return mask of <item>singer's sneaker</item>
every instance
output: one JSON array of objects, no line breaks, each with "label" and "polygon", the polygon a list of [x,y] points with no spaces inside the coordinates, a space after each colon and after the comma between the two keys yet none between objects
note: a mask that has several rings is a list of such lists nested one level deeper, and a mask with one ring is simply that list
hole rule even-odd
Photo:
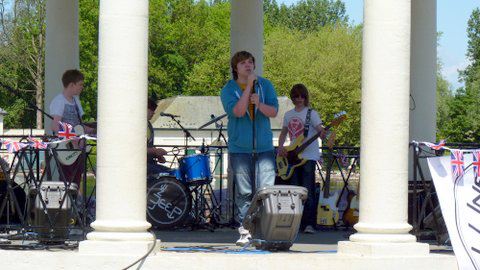
[{"label": "singer's sneaker", "polygon": [[251,236],[248,230],[247,230],[242,226],[238,228],[239,234],[240,234],[240,238],[236,241],[236,245],[239,246],[243,246],[241,247],[248,245],[251,239]]},{"label": "singer's sneaker", "polygon": [[304,230],[303,232],[307,234],[314,234],[316,232],[313,226],[309,225],[307,225]]}]

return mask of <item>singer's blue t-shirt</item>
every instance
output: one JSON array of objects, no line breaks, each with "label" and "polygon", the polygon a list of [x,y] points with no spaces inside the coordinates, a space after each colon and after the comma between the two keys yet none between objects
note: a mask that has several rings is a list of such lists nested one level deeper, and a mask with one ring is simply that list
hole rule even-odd
[{"label": "singer's blue t-shirt", "polygon": [[[230,79],[221,91],[221,100],[225,111],[228,117],[228,148],[230,153],[250,153],[253,151],[252,120],[250,117],[251,113],[247,110],[247,113],[242,117],[236,117],[232,111],[242,95],[242,90],[237,82]],[[273,134],[271,128],[270,119],[258,110],[258,108],[255,108],[255,114],[256,152],[260,153],[273,150]],[[274,107],[278,112],[278,102],[276,93],[274,88],[270,81],[262,77],[258,77],[258,83],[256,90],[260,98],[260,102]]]}]

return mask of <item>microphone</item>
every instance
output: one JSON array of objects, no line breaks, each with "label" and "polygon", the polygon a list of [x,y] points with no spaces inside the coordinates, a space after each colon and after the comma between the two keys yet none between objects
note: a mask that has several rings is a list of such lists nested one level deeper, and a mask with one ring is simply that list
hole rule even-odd
[{"label": "microphone", "polygon": [[179,115],[175,115],[168,113],[160,112],[160,116],[171,117],[173,118],[180,117]]}]

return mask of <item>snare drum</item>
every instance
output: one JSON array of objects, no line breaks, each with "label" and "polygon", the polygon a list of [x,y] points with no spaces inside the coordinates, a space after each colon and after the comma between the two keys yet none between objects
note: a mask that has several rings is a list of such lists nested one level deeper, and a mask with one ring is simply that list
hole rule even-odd
[{"label": "snare drum", "polygon": [[210,183],[212,179],[211,175],[210,166],[209,156],[204,154],[196,154],[194,155],[190,155],[183,157],[180,161],[180,170],[182,179],[186,184],[191,185],[198,185]]},{"label": "snare drum", "polygon": [[154,227],[161,229],[167,229],[176,227],[182,225],[186,217],[189,215],[191,207],[191,197],[190,192],[187,187],[173,176],[163,176],[150,180],[147,194],[147,219],[152,225]]}]

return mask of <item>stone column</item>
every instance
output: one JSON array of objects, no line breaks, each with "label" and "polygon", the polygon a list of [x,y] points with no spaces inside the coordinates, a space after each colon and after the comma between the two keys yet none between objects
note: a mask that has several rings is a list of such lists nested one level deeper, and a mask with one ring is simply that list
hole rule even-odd
[{"label": "stone column", "polygon": [[253,54],[255,58],[256,68],[256,75],[263,75],[263,0],[231,0],[231,29],[230,33],[231,37],[231,43],[230,47],[231,51],[231,55],[239,51],[247,51]]},{"label": "stone column", "polygon": [[[410,140],[435,142],[436,138],[436,81],[437,63],[436,0],[412,0],[412,17],[411,64],[411,87],[410,92],[411,96],[410,105]],[[413,179],[413,161],[412,154],[410,154],[409,167],[409,179]],[[429,170],[424,170],[425,177],[430,178]],[[421,166],[426,169],[426,159],[421,162]]]},{"label": "stone column", "polygon": [[99,22],[98,114],[97,171],[97,197],[96,221],[91,224],[94,229],[80,245],[80,253],[116,253],[145,254],[155,237],[146,230],[151,226],[146,220],[146,163],[147,99],[148,43],[148,0],[101,0]]},{"label": "stone column", "polygon": [[[79,63],[78,28],[78,0],[48,0],[46,3],[46,34],[45,69],[45,110],[48,114],[49,109],[49,105],[54,96],[63,90],[61,79],[63,72],[68,69],[79,69]],[[47,134],[51,134],[50,124],[51,122],[49,118],[45,116],[44,121],[45,130]]]},{"label": "stone column", "polygon": [[361,148],[361,167],[360,220],[354,227],[358,232],[350,237],[350,242],[339,242],[339,253],[350,253],[366,255],[395,254],[402,256],[428,254],[428,245],[415,243],[416,238],[408,232],[413,228],[407,222],[407,188],[408,166],[410,62],[411,4],[410,0],[364,0],[364,14],[362,80]]}]

